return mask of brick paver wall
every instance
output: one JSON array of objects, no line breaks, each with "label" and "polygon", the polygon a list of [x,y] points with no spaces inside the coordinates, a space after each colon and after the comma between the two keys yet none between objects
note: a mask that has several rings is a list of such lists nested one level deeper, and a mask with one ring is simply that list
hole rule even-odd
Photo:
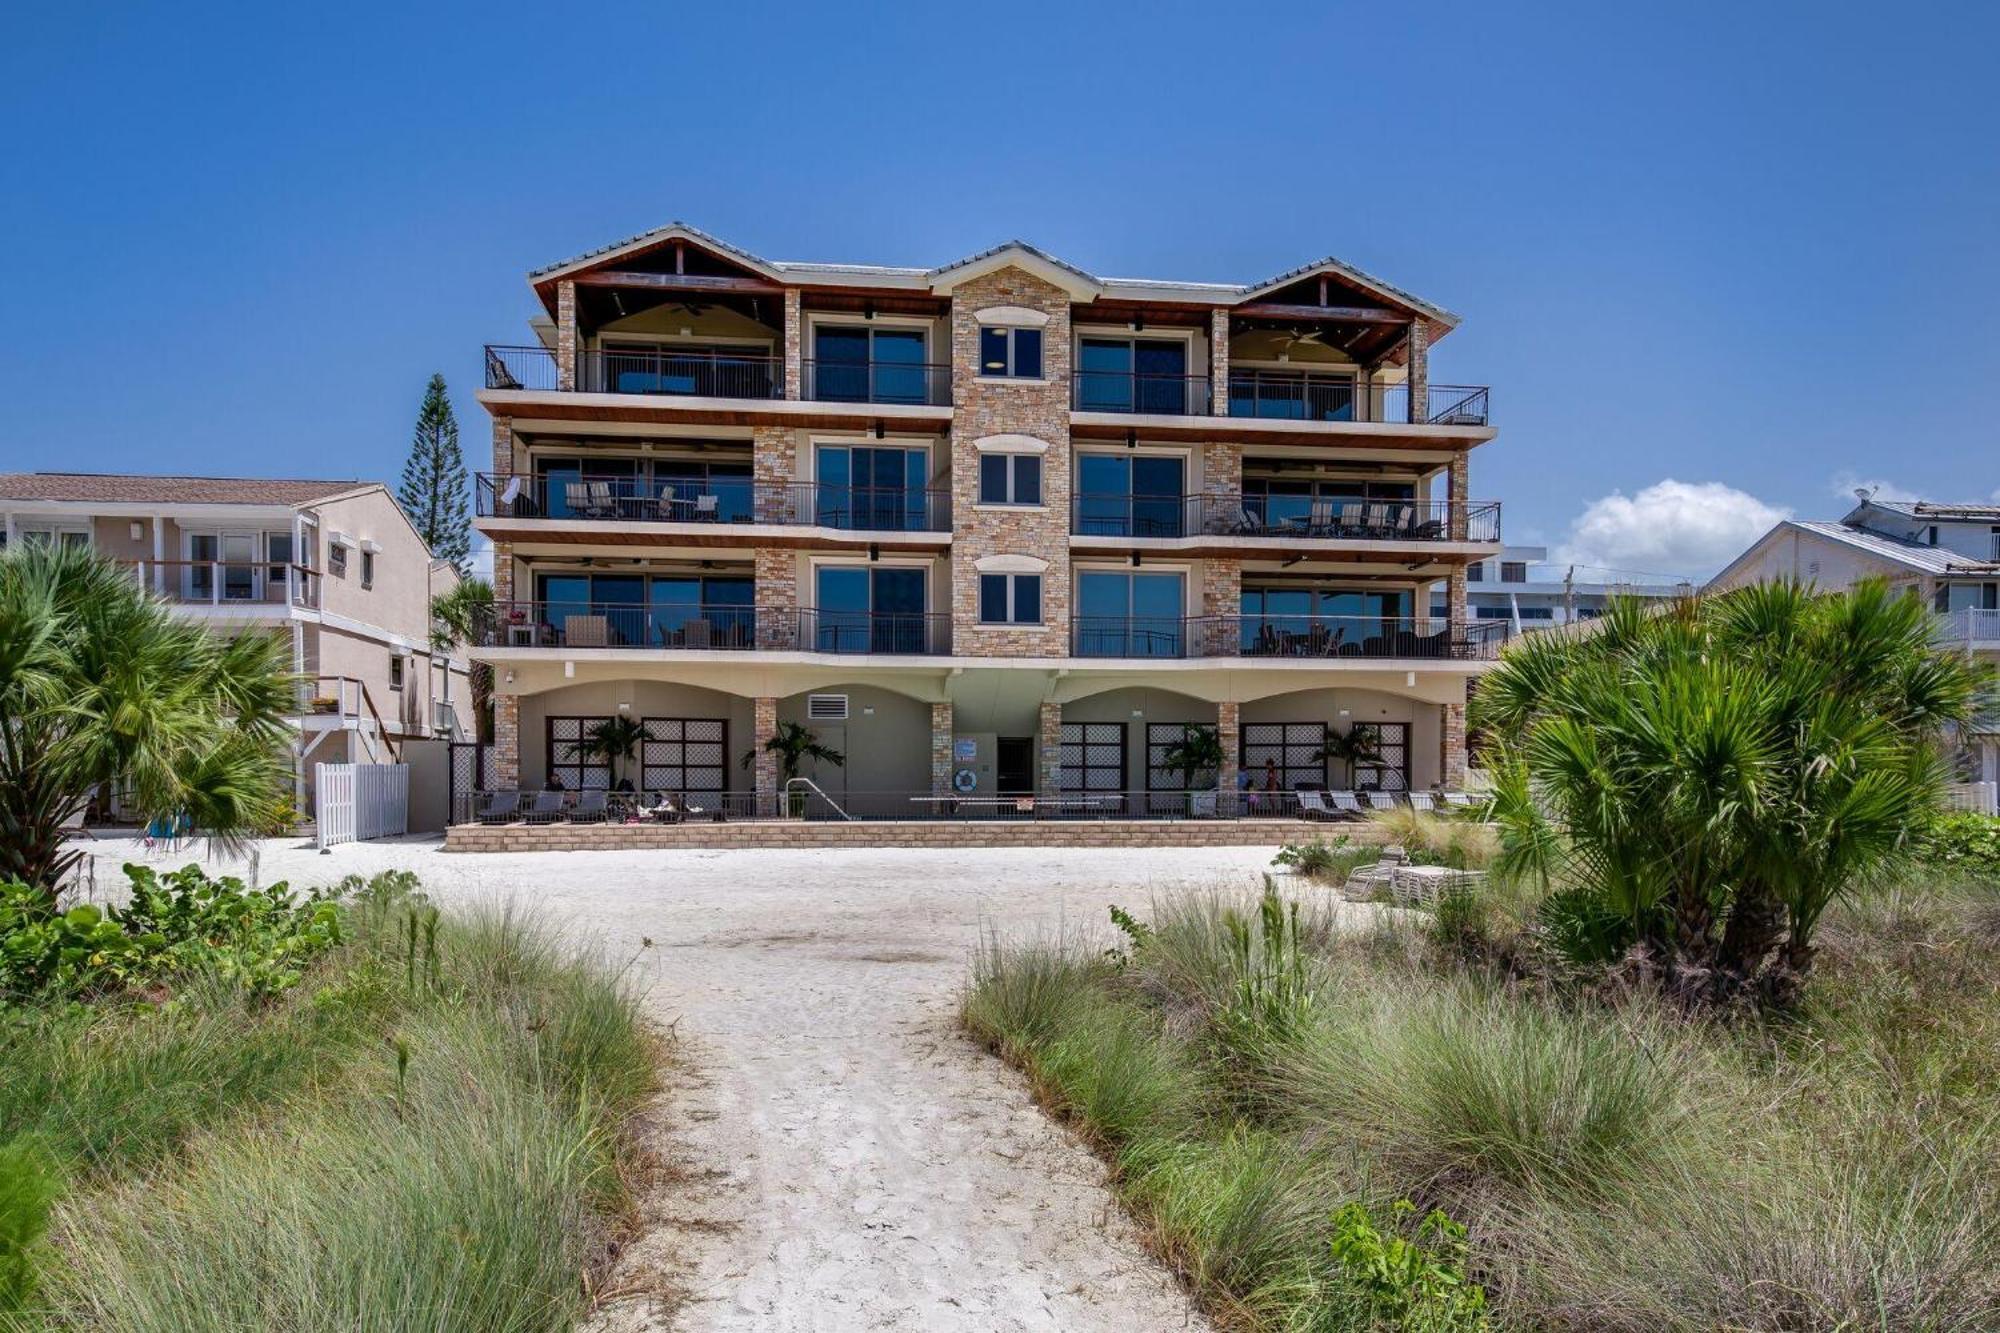
[{"label": "brick paver wall", "polygon": [[1271,846],[1344,834],[1359,842],[1381,840],[1373,824],[1332,824],[1287,819],[1165,821],[1011,821],[813,822],[777,820],[722,823],[692,822],[673,825],[460,825],[447,831],[446,852],[503,852],[768,848],[903,847],[958,848],[995,847],[1152,847]]}]

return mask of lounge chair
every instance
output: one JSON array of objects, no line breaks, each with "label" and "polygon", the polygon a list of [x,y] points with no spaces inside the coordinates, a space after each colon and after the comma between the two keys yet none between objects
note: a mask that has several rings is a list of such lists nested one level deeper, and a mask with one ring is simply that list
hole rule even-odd
[{"label": "lounge chair", "polygon": [[567,815],[570,823],[603,823],[608,817],[610,793],[602,789],[591,789],[579,793],[577,802]]},{"label": "lounge chair", "polygon": [[528,823],[552,823],[561,817],[566,803],[567,793],[563,791],[539,791],[525,816]]},{"label": "lounge chair", "polygon": [[718,520],[720,495],[715,494],[705,494],[695,497],[694,516],[696,522],[714,522]]},{"label": "lounge chair", "polygon": [[1332,791],[1325,794],[1336,815],[1341,818],[1356,819],[1363,817],[1365,813],[1355,794],[1350,791]]},{"label": "lounge chair", "polygon": [[1303,818],[1321,820],[1333,820],[1343,817],[1328,805],[1328,793],[1315,789],[1302,789],[1296,792],[1300,813]]},{"label": "lounge chair", "polygon": [[1392,793],[1378,790],[1370,790],[1365,793],[1371,810],[1384,811],[1395,809],[1397,803]]},{"label": "lounge chair", "polygon": [[1424,791],[1412,791],[1407,794],[1408,803],[1414,809],[1422,812],[1431,813],[1436,811],[1436,801],[1432,793]]},{"label": "lounge chair", "polygon": [[488,795],[485,809],[477,814],[478,823],[486,824],[498,824],[514,822],[519,816],[520,793],[516,791],[498,791]]},{"label": "lounge chair", "polygon": [[1452,791],[1443,792],[1441,798],[1446,807],[1457,809],[1472,809],[1475,803],[1471,796],[1464,792]]},{"label": "lounge chair", "polygon": [[1332,500],[1315,500],[1311,505],[1307,521],[1307,530],[1309,535],[1322,537],[1334,535],[1336,524],[1336,506]]},{"label": "lounge chair", "polygon": [[1264,528],[1261,518],[1248,507],[1239,507],[1237,515],[1228,529],[1232,535],[1262,535]]},{"label": "lounge chair", "polygon": [[1338,530],[1337,536],[1356,536],[1362,526],[1365,506],[1357,502],[1346,502],[1339,506],[1335,523]]}]

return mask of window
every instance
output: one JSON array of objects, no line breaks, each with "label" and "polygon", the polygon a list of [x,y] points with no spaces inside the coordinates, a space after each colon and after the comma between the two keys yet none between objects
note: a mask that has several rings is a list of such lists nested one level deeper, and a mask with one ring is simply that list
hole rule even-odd
[{"label": "window", "polygon": [[986,504],[1006,504],[1032,506],[1041,504],[1041,457],[1033,454],[1008,454],[991,453],[982,455],[980,462],[980,502]]},{"label": "window", "polygon": [[400,691],[404,688],[406,669],[406,658],[400,654],[392,654],[389,660],[389,682],[391,690]]},{"label": "window", "polygon": [[612,787],[611,766],[601,755],[588,752],[584,748],[593,730],[612,719],[603,715],[586,716],[551,716],[545,719],[547,787],[574,791],[587,789],[608,790]]},{"label": "window", "polygon": [[1042,377],[1042,330],[1035,328],[1013,328],[983,327],[980,333],[980,373],[981,377],[1038,379]]},{"label": "window", "polygon": [[1123,723],[1065,723],[1060,723],[1057,786],[1060,791],[1119,792],[1125,788],[1125,728]]},{"label": "window", "polygon": [[1379,762],[1359,763],[1354,765],[1354,785],[1357,790],[1407,791],[1409,787],[1409,758],[1410,724],[1399,722],[1355,722],[1351,729],[1369,743]]},{"label": "window", "polygon": [[1133,573],[1105,570],[1084,570],[1077,575],[1076,655],[1110,657],[1180,657],[1184,647],[1185,579],[1181,573]]},{"label": "window", "polygon": [[360,574],[361,584],[364,589],[372,588],[375,570],[375,553],[363,549],[360,559]]},{"label": "window", "polygon": [[1485,562],[1475,562],[1467,566],[1466,576],[1467,582],[1484,582]]},{"label": "window", "polygon": [[713,648],[750,647],[755,640],[754,580],[747,576],[683,574],[639,575],[578,573],[537,575],[536,586],[541,620],[561,643],[573,640],[579,645]]},{"label": "window", "polygon": [[345,578],[347,570],[347,549],[345,545],[335,542],[330,545],[328,553],[329,572],[335,577]]},{"label": "window", "polygon": [[267,578],[271,583],[282,587],[286,582],[288,566],[294,562],[292,535],[288,532],[270,532],[265,535],[266,555],[268,563]]},{"label": "window", "polygon": [[1214,788],[1220,775],[1213,769],[1196,770],[1191,789],[1184,770],[1168,766],[1166,760],[1175,746],[1199,733],[1215,734],[1215,728],[1209,725],[1177,723],[1148,723],[1146,732],[1147,752],[1147,790],[1154,792],[1175,792]]},{"label": "window", "polygon": [[1525,583],[1527,566],[1525,562],[1511,561],[1502,561],[1500,569],[1502,583]]},{"label": "window", "polygon": [[1084,410],[1184,415],[1190,411],[1187,366],[1188,343],[1183,340],[1086,338],[1079,343],[1076,376],[1076,406]]},{"label": "window", "polygon": [[834,652],[921,653],[928,650],[930,621],[926,614],[927,580],[925,569],[899,566],[825,565],[816,569],[813,651]]},{"label": "window", "polygon": [[1326,763],[1322,755],[1328,732],[1324,722],[1296,723],[1244,723],[1240,729],[1240,771],[1249,775],[1249,786],[1255,790],[1295,791],[1301,785],[1324,789],[1327,775]]},{"label": "window", "polygon": [[925,531],[931,520],[928,491],[929,455],[924,448],[841,446],[822,445],[817,448],[814,522],[819,526],[851,530]]},{"label": "window", "polygon": [[981,574],[980,579],[980,620],[982,624],[1041,624],[1041,576],[1037,574]]},{"label": "window", "polygon": [[930,400],[926,359],[926,334],[920,329],[820,323],[814,327],[814,359],[808,367],[808,398],[823,401],[923,404]]},{"label": "window", "polygon": [[727,756],[727,720],[719,719],[646,717],[642,723],[646,736],[641,742],[639,784],[642,791],[668,791],[676,794],[721,792],[726,788]]}]

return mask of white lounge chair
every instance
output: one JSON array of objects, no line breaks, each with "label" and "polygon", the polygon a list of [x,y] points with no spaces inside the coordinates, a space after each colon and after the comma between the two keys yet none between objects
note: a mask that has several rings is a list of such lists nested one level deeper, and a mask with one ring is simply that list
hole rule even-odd
[{"label": "white lounge chair", "polygon": [[1397,804],[1393,795],[1388,792],[1377,790],[1370,790],[1365,793],[1371,810],[1384,811],[1394,809]]},{"label": "white lounge chair", "polygon": [[1353,791],[1330,791],[1326,796],[1332,807],[1341,817],[1360,818],[1366,813]]},{"label": "white lounge chair", "polygon": [[1432,793],[1424,791],[1410,791],[1408,795],[1408,802],[1413,809],[1428,813],[1434,812],[1436,808],[1436,800]]},{"label": "white lounge chair", "polygon": [[1301,816],[1310,819],[1329,820],[1339,818],[1339,814],[1329,806],[1327,799],[1329,794],[1315,789],[1303,789],[1296,792]]},{"label": "white lounge chair", "polygon": [[1471,796],[1464,792],[1452,791],[1442,792],[1442,800],[1447,807],[1458,809],[1472,809],[1475,803]]}]

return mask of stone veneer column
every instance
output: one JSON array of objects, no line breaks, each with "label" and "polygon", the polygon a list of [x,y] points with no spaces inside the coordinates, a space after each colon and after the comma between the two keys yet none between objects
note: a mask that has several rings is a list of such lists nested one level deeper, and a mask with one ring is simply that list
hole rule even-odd
[{"label": "stone veneer column", "polygon": [[1224,815],[1240,814],[1238,807],[1238,777],[1240,769],[1240,704],[1235,701],[1222,701],[1217,703],[1217,731],[1222,753],[1222,761],[1218,772],[1219,812]]},{"label": "stone veneer column", "polygon": [[1469,459],[1466,451],[1462,450],[1454,454],[1449,466],[1449,489],[1450,509],[1448,523],[1448,537],[1454,541],[1467,541],[1469,530]]},{"label": "stone veneer column", "polygon": [[753,552],[754,566],[753,594],[758,647],[768,649],[796,649],[802,647],[797,582],[798,554],[789,548],[758,548]]},{"label": "stone veneer column", "polygon": [[[957,653],[986,656],[1067,656],[1071,599],[1069,520],[1073,475],[1069,430],[1071,369],[1070,299],[1066,291],[1010,266],[967,282],[953,293],[952,328],[953,423],[951,431],[953,542],[951,548],[953,644]],[[979,375],[979,310],[1003,306],[1028,308],[1049,317],[1042,327],[1044,381],[983,378]],[[1042,626],[981,627],[978,620],[978,559],[994,555],[1024,555],[1044,561]],[[998,434],[1022,434],[1047,443],[1042,469],[1042,507],[979,507],[980,455],[974,442]]]},{"label": "stone veneer column", "polygon": [[792,428],[776,426],[758,426],[752,428],[754,505],[757,521],[761,523],[793,523],[806,521],[794,505],[791,483],[796,479],[797,437]]},{"label": "stone veneer column", "polygon": [[1460,703],[1442,705],[1441,748],[1441,770],[1443,786],[1451,790],[1462,790],[1466,784],[1468,763],[1466,735],[1466,706]]},{"label": "stone veneer column", "polygon": [[1200,614],[1206,618],[1204,641],[1195,648],[1209,656],[1235,656],[1238,631],[1237,617],[1241,614],[1241,561],[1235,558],[1209,557],[1202,560],[1202,595]]},{"label": "stone veneer column", "polygon": [[1211,311],[1211,323],[1209,339],[1210,351],[1210,376],[1211,414],[1226,417],[1229,413],[1228,387],[1230,368],[1230,314],[1225,308]]},{"label": "stone veneer column", "polygon": [[1196,519],[1202,532],[1213,534],[1230,532],[1239,518],[1242,501],[1243,447],[1237,442],[1209,441],[1201,447],[1202,486],[1206,511]]},{"label": "stone veneer column", "polygon": [[1407,381],[1410,424],[1421,424],[1428,420],[1428,359],[1429,329],[1427,321],[1420,317],[1412,321],[1408,339],[1407,362]]},{"label": "stone veneer column", "polygon": [[954,709],[950,701],[931,703],[931,794],[941,796],[950,794],[953,769]]},{"label": "stone veneer column", "polygon": [[493,770],[487,777],[494,790],[512,790],[518,788],[520,780],[519,745],[519,711],[520,695],[497,692],[492,697],[494,723]]},{"label": "stone veneer column", "polygon": [[802,398],[803,323],[800,289],[787,287],[783,294],[783,320],[784,396],[786,400],[796,401]]},{"label": "stone veneer column", "polygon": [[767,744],[776,734],[778,701],[775,697],[756,697],[753,706],[753,743],[754,747],[753,778],[757,809],[759,814],[777,814],[780,808],[779,780],[780,772],[778,755],[766,748]]},{"label": "stone veneer column", "polygon": [[1061,759],[1061,703],[1046,699],[1040,704],[1039,719],[1039,768],[1037,788],[1041,794],[1052,794],[1058,791]]},{"label": "stone veneer column", "polygon": [[576,288],[574,281],[564,280],[557,284],[557,342],[555,354],[558,390],[575,390],[579,342],[577,321]]}]

